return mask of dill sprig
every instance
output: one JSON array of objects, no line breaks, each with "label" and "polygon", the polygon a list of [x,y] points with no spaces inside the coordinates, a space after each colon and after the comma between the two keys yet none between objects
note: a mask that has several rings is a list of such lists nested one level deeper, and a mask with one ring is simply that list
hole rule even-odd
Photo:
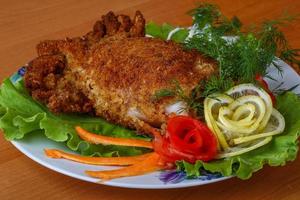
[{"label": "dill sprig", "polygon": [[[186,94],[180,85],[180,83],[176,80],[172,80],[171,83],[171,87],[167,89],[167,88],[162,89],[156,91],[152,98],[153,101],[158,101],[166,97],[175,97],[179,101],[184,101],[187,105],[186,109],[191,110],[195,112],[197,116],[201,117],[203,114],[204,109],[203,104],[204,99],[210,94],[217,92],[221,89],[225,91],[226,90],[234,86],[234,83],[226,80],[223,80],[219,81],[217,76],[212,76],[208,82],[204,81],[200,81],[193,89],[190,94]],[[206,88],[205,92],[202,88]]]},{"label": "dill sprig", "polygon": [[158,101],[163,98],[166,97],[172,97],[176,95],[175,91],[174,90],[163,88],[165,89],[157,90],[155,93],[152,97],[153,102],[154,101]]},{"label": "dill sprig", "polygon": [[[284,25],[295,17],[286,15],[279,19],[265,22],[260,26],[256,27],[250,31],[244,33],[241,29],[242,25],[239,19],[236,17],[229,19],[224,16],[215,5],[205,3],[189,12],[193,16],[194,22],[194,28],[196,28],[196,34],[191,38],[186,41],[185,46],[188,49],[195,49],[204,54],[215,59],[218,63],[219,67],[219,74],[218,78],[211,77],[206,83],[203,92],[208,95],[214,92],[223,92],[227,85],[234,83],[255,82],[254,76],[258,74],[266,76],[266,68],[272,63],[280,72],[282,68],[275,63],[278,57],[292,64],[300,66],[299,53],[299,49],[291,49],[283,33],[280,31],[279,26]],[[233,41],[226,40],[223,36],[234,36]],[[210,86],[221,86],[212,90]]]},{"label": "dill sprig", "polygon": [[[277,20],[266,21],[259,26],[255,26],[248,30],[242,29],[242,24],[238,18],[234,17],[230,19],[224,16],[216,6],[211,4],[203,3],[188,13],[193,16],[193,27],[196,34],[192,37],[187,39],[183,45],[187,49],[195,49],[205,55],[214,59],[218,62],[218,75],[210,77],[208,80],[200,82],[192,91],[189,95],[185,94],[180,90],[180,86],[177,82],[174,88],[168,89],[164,91],[158,91],[159,98],[170,95],[175,96],[179,99],[183,100],[188,104],[189,108],[195,110],[198,115],[202,117],[203,107],[203,99],[213,93],[220,92],[224,92],[235,84],[255,82],[255,77],[257,74],[266,76],[266,68],[272,64],[281,72],[281,68],[276,61],[280,58],[288,62],[292,65],[300,65],[299,55],[300,49],[291,49],[283,33],[280,31],[279,26],[284,25],[293,19],[293,17],[286,15]],[[226,39],[224,36],[232,36]]]},{"label": "dill sprig", "polygon": [[176,80],[172,80],[171,82],[171,86],[170,88],[166,88],[159,90],[158,89],[152,97],[153,102],[154,101],[158,101],[166,97],[175,97],[179,101],[184,101],[187,105],[186,109],[192,110],[195,111],[198,116],[202,116],[203,110],[203,104],[200,102],[203,102],[204,98],[202,91],[203,86],[200,82],[192,91],[190,95],[186,94],[180,85],[180,83]]},{"label": "dill sprig", "polygon": [[217,32],[221,35],[225,35],[227,34],[234,33],[240,29],[242,25],[241,21],[235,16],[231,19],[230,20],[222,14],[216,5],[207,3],[199,3],[197,7],[196,8],[189,11],[188,14],[192,16],[193,18],[193,25],[197,24],[197,28],[201,30],[207,27],[208,26],[212,26],[214,27],[216,32]]}]

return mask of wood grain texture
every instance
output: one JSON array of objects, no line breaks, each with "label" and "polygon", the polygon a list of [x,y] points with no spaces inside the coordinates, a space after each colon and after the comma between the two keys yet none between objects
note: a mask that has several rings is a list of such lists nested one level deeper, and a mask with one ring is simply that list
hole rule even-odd
[{"label": "wood grain texture", "polygon": [[[60,174],[43,167],[28,158],[19,152],[1,136],[0,141],[0,199],[67,199],[100,199],[105,200],[114,199],[132,200],[139,199],[172,200],[213,199],[246,199],[257,200],[261,199],[270,200],[300,200],[300,158],[284,167],[277,167],[273,168],[267,167],[254,175],[250,180],[242,181],[235,178],[222,182],[214,184],[184,189],[160,190],[153,191],[147,190],[128,189],[116,188],[83,182]],[[159,23],[166,22],[177,25],[186,26],[191,25],[191,18],[185,14],[187,10],[193,8],[195,1],[191,0],[175,0],[171,1],[159,0],[111,0],[107,1],[101,0],[78,1],[74,0],[30,0],[26,1],[16,0],[0,0],[0,80],[14,72],[20,66],[27,62],[35,56],[35,45],[42,39],[55,39],[80,35],[87,32],[91,27],[94,21],[110,10],[131,15],[138,9],[142,11],[148,21],[152,20]],[[278,18],[286,9],[292,14],[300,13],[300,0],[276,0],[272,1],[266,0],[218,0],[213,2],[217,3],[226,16],[238,15],[244,24],[257,23],[267,19]],[[300,48],[300,21],[294,21],[291,25],[283,29],[293,48]]]}]

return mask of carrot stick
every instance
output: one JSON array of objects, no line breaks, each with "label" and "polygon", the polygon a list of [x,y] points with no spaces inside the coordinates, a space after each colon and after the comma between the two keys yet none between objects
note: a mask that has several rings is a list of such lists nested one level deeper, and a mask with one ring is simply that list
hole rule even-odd
[{"label": "carrot stick", "polygon": [[44,149],[45,153],[48,157],[53,158],[63,158],[69,160],[70,160],[81,163],[97,165],[116,165],[120,166],[129,165],[135,164],[142,161],[146,159],[153,154],[149,153],[137,156],[121,157],[95,157],[83,156],[67,153],[60,150],[54,149]]},{"label": "carrot stick", "polygon": [[118,169],[114,170],[98,171],[86,171],[87,174],[93,177],[99,178],[102,180],[100,181],[105,181],[116,178],[132,176],[141,175],[155,171],[163,169],[163,166],[159,165],[159,161],[160,157],[157,153],[153,152],[149,157],[142,161],[127,167],[125,167]]},{"label": "carrot stick", "polygon": [[75,128],[78,134],[82,139],[91,143],[98,144],[114,145],[127,146],[141,147],[153,149],[153,146],[151,142],[135,139],[118,138],[114,137],[110,137],[91,133],[78,126],[75,127]]}]

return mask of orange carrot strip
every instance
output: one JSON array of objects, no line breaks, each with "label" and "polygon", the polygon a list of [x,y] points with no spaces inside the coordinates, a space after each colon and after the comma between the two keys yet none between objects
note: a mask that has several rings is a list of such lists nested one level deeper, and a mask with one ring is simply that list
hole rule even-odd
[{"label": "orange carrot strip", "polygon": [[83,156],[67,153],[60,150],[54,149],[44,149],[45,153],[48,157],[53,158],[63,158],[69,160],[70,160],[81,163],[97,165],[115,165],[119,166],[130,165],[135,164],[142,161],[146,159],[153,154],[149,153],[137,156],[121,157],[93,157]]},{"label": "orange carrot strip", "polygon": [[148,148],[152,149],[153,147],[152,143],[148,141],[146,141],[135,139],[118,138],[114,137],[110,137],[91,133],[78,126],[75,127],[75,128],[78,134],[82,139],[91,143],[98,144],[114,145],[127,146],[141,147]]},{"label": "orange carrot strip", "polygon": [[93,177],[99,178],[102,180],[100,181],[105,181],[116,178],[124,177],[141,175],[159,170],[163,169],[163,166],[159,165],[159,162],[160,158],[158,154],[154,152],[149,156],[149,157],[144,160],[140,162],[127,167],[125,167],[118,169],[114,170],[98,171],[86,171],[87,174]]}]

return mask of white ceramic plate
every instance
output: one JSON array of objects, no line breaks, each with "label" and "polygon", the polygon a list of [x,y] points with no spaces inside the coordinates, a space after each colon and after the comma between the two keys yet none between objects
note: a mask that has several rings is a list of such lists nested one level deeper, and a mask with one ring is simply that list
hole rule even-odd
[{"label": "white ceramic plate", "polygon": [[[13,145],[28,157],[42,165],[59,173],[63,174],[82,180],[95,183],[99,183],[99,179],[91,178],[84,173],[85,170],[101,170],[114,169],[117,167],[112,167],[96,166],[77,163],[71,161],[60,159],[52,159],[45,156],[43,149],[48,148],[54,148],[71,152],[63,144],[54,142],[49,140],[44,136],[40,135],[29,135],[24,139],[16,141],[12,141]],[[106,185],[130,188],[158,189],[179,188],[202,185],[224,180],[231,177],[223,177],[217,174],[208,174],[196,179],[186,179],[185,174],[172,171],[174,172],[157,172],[141,176],[129,177],[116,179],[102,183]],[[300,77],[292,68],[280,60],[279,63],[283,68],[283,73],[279,74],[277,70],[272,66],[268,68],[268,75],[276,79],[277,81],[272,80],[267,78],[265,79],[268,83],[271,89],[275,88],[279,85],[283,88],[289,88],[298,84],[300,84]],[[17,74],[11,79],[16,79],[20,78],[20,73],[23,72],[19,70],[19,74]],[[296,93],[300,94],[300,86],[293,91]],[[162,180],[168,180],[168,184]]]}]

